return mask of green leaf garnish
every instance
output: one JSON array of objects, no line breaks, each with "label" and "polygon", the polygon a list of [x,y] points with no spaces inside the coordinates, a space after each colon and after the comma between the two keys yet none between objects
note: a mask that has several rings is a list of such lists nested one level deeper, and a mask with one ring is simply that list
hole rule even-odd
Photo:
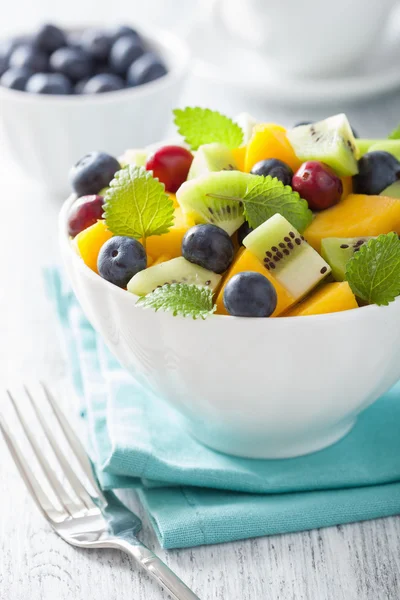
[{"label": "green leaf garnish", "polygon": [[307,202],[301,198],[297,192],[294,192],[290,186],[286,186],[276,178],[259,176],[253,178],[248,184],[245,195],[243,199],[245,216],[251,227],[255,229],[275,214],[278,213],[287,219],[299,232],[303,232],[311,222],[313,217],[312,213],[308,206]]},{"label": "green leaf garnish", "polygon": [[180,109],[174,109],[175,121],[179,132],[184,138],[192,150],[197,150],[201,145],[211,143],[218,143],[222,144],[228,148],[238,148],[243,142],[243,132],[239,125],[227,117],[216,111],[195,107],[188,107],[182,110]]},{"label": "green leaf garnish", "polygon": [[360,248],[348,262],[346,266],[346,278],[354,294],[362,300],[370,304],[387,305],[400,295],[400,241],[397,233],[389,233],[370,240],[364,244]]},{"label": "green leaf garnish", "polygon": [[105,196],[104,216],[108,229],[115,235],[126,236],[142,240],[145,246],[145,239],[152,235],[160,235],[168,232],[174,221],[174,208],[172,199],[165,192],[165,188],[146,168],[129,165],[116,173]]},{"label": "green leaf garnish", "polygon": [[194,319],[200,318],[204,319],[215,312],[216,307],[213,303],[213,293],[211,289],[193,284],[187,284],[180,283],[176,284],[166,284],[143,297],[139,298],[137,305],[147,308],[151,308],[156,311],[161,310],[171,312],[175,316],[191,317]]},{"label": "green leaf garnish", "polygon": [[396,140],[400,139],[400,124],[389,134],[388,139],[395,140]]}]

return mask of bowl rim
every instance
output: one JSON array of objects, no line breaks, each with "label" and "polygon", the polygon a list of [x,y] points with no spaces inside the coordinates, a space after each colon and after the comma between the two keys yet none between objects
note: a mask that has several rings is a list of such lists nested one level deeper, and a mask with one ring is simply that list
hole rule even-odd
[{"label": "bowl rim", "polygon": [[[131,98],[144,99],[154,93],[161,92],[168,88],[183,77],[189,66],[192,56],[189,46],[185,40],[171,32],[160,28],[151,27],[140,23],[132,24],[149,44],[160,50],[160,54],[170,54],[173,58],[169,66],[168,73],[157,80],[135,87],[114,91],[105,92],[100,94],[79,94],[59,95],[35,94],[24,91],[10,89],[0,86],[0,98],[9,98],[14,102],[38,104],[52,104],[76,106],[80,103],[89,104],[105,104],[119,100],[125,100]],[[73,32],[87,26],[77,28],[71,27],[64,27],[64,31]],[[96,27],[96,23],[92,23],[89,27]]]},{"label": "bowl rim", "polygon": [[[62,250],[70,254],[72,261],[83,275],[97,283],[98,285],[102,285],[112,293],[118,296],[123,295],[126,300],[127,291],[102,278],[86,265],[74,249],[71,243],[71,239],[68,232],[67,221],[69,211],[72,205],[77,198],[76,194],[72,193],[64,202],[59,213],[59,242]],[[297,320],[301,319],[304,324],[305,318],[307,323],[333,321],[346,323],[350,319],[359,318],[357,319],[372,318],[378,314],[381,316],[384,310],[390,310],[390,308],[400,306],[400,296],[387,306],[370,305],[338,312],[313,315],[301,316],[296,317]],[[260,320],[266,322],[271,326],[279,327],[278,323],[286,327],[288,322],[293,322],[293,317],[282,317],[271,319],[262,319],[254,317],[236,317],[228,315],[222,315],[214,314],[208,319],[230,322],[243,323],[256,323],[260,324]],[[138,298],[134,294],[130,294],[134,298]],[[199,318],[195,323],[202,322]]]}]

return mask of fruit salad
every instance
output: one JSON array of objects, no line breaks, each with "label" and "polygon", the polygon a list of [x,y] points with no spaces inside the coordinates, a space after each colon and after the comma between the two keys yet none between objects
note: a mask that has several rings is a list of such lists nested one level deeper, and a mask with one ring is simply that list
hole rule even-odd
[{"label": "fruit salad", "polygon": [[77,198],[70,209],[68,225],[72,245],[86,265],[104,279],[134,295],[132,301],[146,308],[171,311],[175,315],[205,318],[214,313],[236,317],[297,317],[351,310],[370,304],[386,305],[400,295],[400,134],[396,130],[388,140],[357,139],[344,113],[313,123],[303,123],[288,129],[274,123],[261,123],[245,113],[233,120],[210,109],[187,108],[174,111],[180,141],[145,149],[129,149],[118,159],[103,152],[91,152],[71,168],[70,180]]},{"label": "fruit salad", "polygon": [[54,94],[58,95],[81,94],[95,94],[115,91],[148,83],[167,74],[167,69],[161,57],[151,49],[137,31],[128,26],[120,26],[108,29],[88,28],[80,32],[71,33],[51,24],[45,24],[38,28],[32,35],[11,39],[0,45],[0,85],[10,89],[38,94]]}]

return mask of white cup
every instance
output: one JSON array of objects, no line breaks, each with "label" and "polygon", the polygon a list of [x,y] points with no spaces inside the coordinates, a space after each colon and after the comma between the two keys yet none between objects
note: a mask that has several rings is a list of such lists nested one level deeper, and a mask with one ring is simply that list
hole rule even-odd
[{"label": "white cup", "polygon": [[369,52],[379,43],[380,36],[384,36],[390,13],[396,0],[300,0],[219,0],[220,16],[224,26],[229,32],[260,51],[275,69],[303,77],[326,77],[346,74]]}]

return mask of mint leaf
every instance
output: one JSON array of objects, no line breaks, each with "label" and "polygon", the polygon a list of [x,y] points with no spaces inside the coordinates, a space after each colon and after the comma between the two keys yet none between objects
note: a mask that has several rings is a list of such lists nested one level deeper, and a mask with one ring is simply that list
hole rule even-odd
[{"label": "mint leaf", "polygon": [[165,187],[151,173],[143,168],[132,165],[128,165],[116,173],[105,195],[104,216],[108,228],[115,235],[126,236],[143,240],[144,245],[147,236],[160,235],[168,232],[174,221],[174,208],[172,199],[165,192]]},{"label": "mint leaf", "polygon": [[369,304],[387,305],[400,295],[400,241],[397,233],[389,233],[370,240],[361,246],[359,251],[349,260],[346,266],[346,279],[355,295]]},{"label": "mint leaf", "polygon": [[156,311],[160,310],[172,312],[174,316],[192,317],[194,319],[200,318],[204,319],[215,311],[216,307],[213,303],[213,293],[211,289],[191,284],[166,284],[143,297],[139,298],[137,305],[147,308],[151,308]]},{"label": "mint leaf", "polygon": [[313,217],[306,201],[301,198],[297,192],[294,192],[290,186],[286,186],[276,178],[258,176],[249,181],[243,200],[244,204],[244,213],[247,220],[252,228],[256,228],[275,214],[278,213],[287,219],[299,232],[303,232],[311,222]]},{"label": "mint leaf", "polygon": [[395,140],[396,140],[400,139],[400,124],[389,134],[388,139]]},{"label": "mint leaf", "polygon": [[232,120],[216,111],[212,111],[209,109],[204,109],[197,107],[188,107],[182,110],[178,109],[174,110],[175,119],[174,121],[178,128],[179,133],[183,136],[185,140],[193,150],[197,150],[201,145],[211,143],[218,143],[222,144],[228,148],[238,148],[243,142],[243,132],[240,126]]}]

